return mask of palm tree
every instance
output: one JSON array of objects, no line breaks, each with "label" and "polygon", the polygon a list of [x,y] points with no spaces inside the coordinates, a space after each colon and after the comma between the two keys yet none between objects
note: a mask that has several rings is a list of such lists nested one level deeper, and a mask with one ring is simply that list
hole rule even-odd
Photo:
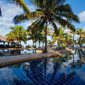
[{"label": "palm tree", "polygon": [[6,34],[6,40],[10,42],[10,43],[14,42],[15,38],[15,37],[12,33],[11,31],[10,33]]},{"label": "palm tree", "polygon": [[52,41],[50,40],[48,40],[48,43],[51,49],[52,43]]},{"label": "palm tree", "polygon": [[73,40],[71,39],[72,37],[69,33],[65,33],[65,37],[64,35],[65,41],[68,47],[71,43],[72,45]]},{"label": "palm tree", "polygon": [[81,44],[82,35],[84,34],[83,29],[82,27],[82,29],[78,28],[77,29],[77,34],[80,35],[79,40],[79,44],[81,48],[82,42]]},{"label": "palm tree", "polygon": [[40,46],[40,42],[45,38],[43,34],[39,33],[37,34],[37,38],[39,42],[39,48]]},{"label": "palm tree", "polygon": [[75,31],[71,31],[69,32],[73,34],[73,49],[74,47],[74,37],[76,33],[77,35],[77,30],[75,28]]},{"label": "palm tree", "polygon": [[[56,22],[63,26],[63,27],[67,27],[66,26],[70,29],[74,31],[75,31],[75,27],[71,24],[72,21],[77,22],[79,22],[79,18],[74,14],[69,4],[64,5],[63,3],[67,0],[32,0],[34,3],[36,5],[40,8],[36,10],[35,14],[40,13],[41,13],[41,16],[39,16],[38,20],[35,21],[35,24],[39,24],[40,28],[42,28],[44,24],[45,26],[46,24],[45,33],[45,52],[47,52],[47,30],[48,22],[49,22],[53,25],[55,33],[58,34],[58,30],[56,24]],[[19,16],[17,17],[15,17],[14,20],[15,23],[19,21],[18,20]],[[62,18],[64,17],[67,19]],[[27,16],[26,13],[25,16]]]},{"label": "palm tree", "polygon": [[58,27],[60,28],[56,28],[58,29],[58,34],[60,35],[56,36],[56,33],[53,33],[52,35],[53,41],[54,43],[57,39],[58,41],[58,45],[60,46],[62,42],[61,41],[64,37],[65,33],[64,32],[65,28],[64,30],[62,27]]},{"label": "palm tree", "polygon": [[28,37],[29,35],[28,40],[32,40],[33,42],[33,48],[34,46],[34,42],[35,44],[35,49],[36,47],[36,43],[38,39],[38,29],[36,27],[34,30],[34,26],[33,28],[32,25],[28,26],[27,31],[28,33],[29,31]]},{"label": "palm tree", "polygon": [[28,19],[31,19],[30,14],[30,12],[27,6],[24,1],[25,0],[6,0],[10,3],[13,3],[20,6],[22,9],[23,7],[23,9],[26,14]]},{"label": "palm tree", "polygon": [[10,28],[12,31],[5,36],[7,36],[7,40],[10,41],[18,40],[17,41],[18,43],[22,43],[20,42],[22,41],[26,42],[27,38],[26,40],[26,32],[25,28],[24,30],[22,26],[16,26],[14,27],[10,27]]}]

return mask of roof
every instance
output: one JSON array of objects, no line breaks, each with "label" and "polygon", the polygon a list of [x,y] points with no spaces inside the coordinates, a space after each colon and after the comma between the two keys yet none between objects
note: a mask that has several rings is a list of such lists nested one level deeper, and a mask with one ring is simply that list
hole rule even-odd
[{"label": "roof", "polygon": [[0,34],[0,42],[7,42],[6,37],[5,37]]}]

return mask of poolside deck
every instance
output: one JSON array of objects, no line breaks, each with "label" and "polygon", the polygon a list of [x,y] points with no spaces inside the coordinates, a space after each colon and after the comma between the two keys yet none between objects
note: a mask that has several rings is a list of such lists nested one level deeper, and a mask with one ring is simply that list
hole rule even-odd
[{"label": "poolside deck", "polygon": [[68,49],[64,50],[60,51],[61,50],[57,51],[56,52],[55,48],[52,48],[47,50],[50,52],[48,53],[34,54],[24,54],[20,55],[8,56],[1,56],[0,59],[0,67],[2,67],[13,64],[17,63],[22,62],[33,60],[38,59],[52,57],[58,57],[56,56],[61,57],[63,52],[65,54],[70,53],[74,53],[76,52],[72,50],[67,48]]},{"label": "poolside deck", "polygon": [[85,50],[85,47],[76,47],[72,48],[74,47],[68,47],[71,49],[81,50]]},{"label": "poolside deck", "polygon": [[12,64],[26,61],[37,59],[45,58],[49,57],[53,57],[54,55],[54,57],[58,56],[58,57],[62,55],[59,53],[43,53],[41,54],[25,54],[14,56],[4,56],[0,57],[0,67],[6,66]]},{"label": "poolside deck", "polygon": [[0,48],[0,50],[34,50],[36,48]]}]

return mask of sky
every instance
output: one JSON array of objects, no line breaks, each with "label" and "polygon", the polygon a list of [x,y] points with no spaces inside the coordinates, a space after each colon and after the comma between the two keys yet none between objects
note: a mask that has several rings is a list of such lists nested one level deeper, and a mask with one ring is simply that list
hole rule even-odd
[{"label": "sky", "polygon": [[[8,0],[0,0],[0,5],[2,12],[2,17],[0,17],[0,34],[4,36],[8,33],[10,32],[10,28],[9,30],[10,26],[15,26],[12,21],[13,21],[13,17],[20,14],[24,13],[23,9],[18,6],[17,6],[14,4],[13,4],[6,2]],[[65,4],[69,4],[71,7],[73,11],[79,18],[80,19],[80,23],[73,23],[73,25],[77,28],[83,28],[84,32],[85,30],[85,0],[80,1],[82,0],[66,0]],[[31,12],[32,12],[33,10],[34,12],[37,7],[33,5],[33,4],[28,1],[30,0],[24,0],[26,4]],[[17,25],[23,26],[26,30],[28,25],[29,26],[31,23],[30,21],[26,21],[24,22],[23,22]],[[28,41],[27,44],[30,44],[31,43],[32,45],[32,41]],[[69,32],[68,28],[67,30],[66,28],[65,32]],[[77,35],[74,37],[78,38],[80,36]],[[48,35],[48,40],[51,39]]]}]

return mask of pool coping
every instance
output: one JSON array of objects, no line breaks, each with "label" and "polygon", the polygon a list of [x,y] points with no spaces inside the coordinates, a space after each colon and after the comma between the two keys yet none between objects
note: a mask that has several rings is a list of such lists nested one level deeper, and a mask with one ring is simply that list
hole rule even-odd
[{"label": "pool coping", "polygon": [[49,53],[33,54],[26,54],[18,55],[8,56],[4,56],[0,57],[0,67],[4,67],[12,64],[23,62],[32,60],[44,58],[55,57],[61,57],[62,56],[62,52],[65,54],[71,53],[75,53],[74,50],[71,49],[61,50],[61,54],[59,49],[59,51],[56,51],[52,49],[48,49],[49,51]]}]

